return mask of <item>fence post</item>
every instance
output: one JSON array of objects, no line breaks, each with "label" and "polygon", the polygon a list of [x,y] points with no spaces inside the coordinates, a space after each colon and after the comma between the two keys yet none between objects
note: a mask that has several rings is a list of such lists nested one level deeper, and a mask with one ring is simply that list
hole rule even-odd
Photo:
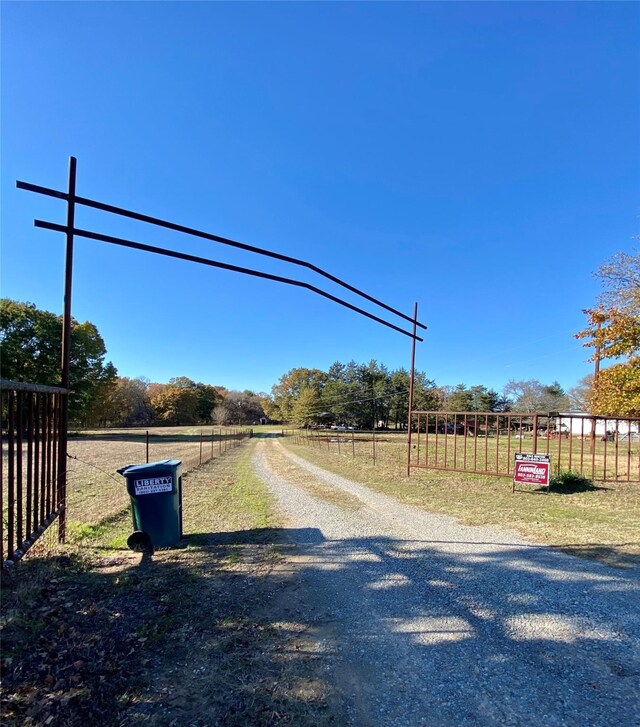
[{"label": "fence post", "polygon": [[375,430],[375,426],[374,424],[373,433],[373,463],[375,467],[376,461],[376,447]]},{"label": "fence post", "polygon": [[[533,441],[532,446],[533,454],[537,454],[537,442],[538,420],[538,414],[534,414],[533,419]],[[549,433],[548,428],[547,430],[547,436]]]},{"label": "fence post", "polygon": [[211,436],[211,454],[210,458],[213,459],[214,453],[213,455],[214,449],[214,431],[212,427]]},{"label": "fence post", "polygon": [[146,462],[148,465],[149,461],[149,432],[150,431],[146,430],[145,442],[146,456]]},{"label": "fence post", "polygon": [[355,431],[352,431],[352,458],[355,458]]},{"label": "fence post", "polygon": [[[406,459],[407,471],[407,476],[410,476],[411,470],[412,429],[412,412],[414,401],[415,364],[415,356],[418,315],[418,304],[416,301],[414,305],[413,330],[411,359],[409,389],[408,412],[407,435],[407,455]],[[418,439],[419,437],[419,425],[418,427]]]},{"label": "fence post", "polygon": [[[76,186],[76,172],[77,160],[72,155],[69,159],[66,238],[65,267],[64,308],[62,323],[61,387],[68,392],[70,380],[71,316],[74,239]],[[60,399],[60,436],[57,467],[57,497],[60,508],[58,524],[58,541],[64,544],[66,537],[66,497],[67,467],[66,462],[68,430],[68,404],[69,394],[67,393]]]}]

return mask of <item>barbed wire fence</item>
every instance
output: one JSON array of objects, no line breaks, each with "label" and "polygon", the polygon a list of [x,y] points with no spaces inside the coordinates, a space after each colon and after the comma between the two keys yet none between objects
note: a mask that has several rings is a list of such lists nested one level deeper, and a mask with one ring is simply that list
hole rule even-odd
[{"label": "barbed wire fence", "polygon": [[348,430],[344,431],[327,429],[317,430],[300,428],[302,429],[282,429],[282,436],[295,445],[311,447],[332,454],[348,458],[365,460],[376,467],[383,462],[387,466],[397,466],[401,468],[406,460],[406,430],[374,430],[364,431]]}]

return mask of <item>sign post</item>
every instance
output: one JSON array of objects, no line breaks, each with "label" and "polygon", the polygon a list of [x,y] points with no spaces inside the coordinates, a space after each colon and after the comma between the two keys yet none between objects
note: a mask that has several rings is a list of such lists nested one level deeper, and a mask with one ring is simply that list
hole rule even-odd
[{"label": "sign post", "polygon": [[515,453],[515,459],[512,492],[515,492],[515,483],[537,485],[546,487],[548,494],[550,489],[550,470],[551,468],[550,455],[546,454],[528,453]]}]

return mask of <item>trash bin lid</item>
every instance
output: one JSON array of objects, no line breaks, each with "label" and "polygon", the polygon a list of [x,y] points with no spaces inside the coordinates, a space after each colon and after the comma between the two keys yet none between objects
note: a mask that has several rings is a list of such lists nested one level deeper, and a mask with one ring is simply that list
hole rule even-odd
[{"label": "trash bin lid", "polygon": [[182,464],[182,460],[172,459],[167,459],[154,462],[137,465],[132,465],[118,471],[121,475],[149,473],[156,470],[164,470],[174,468]]}]

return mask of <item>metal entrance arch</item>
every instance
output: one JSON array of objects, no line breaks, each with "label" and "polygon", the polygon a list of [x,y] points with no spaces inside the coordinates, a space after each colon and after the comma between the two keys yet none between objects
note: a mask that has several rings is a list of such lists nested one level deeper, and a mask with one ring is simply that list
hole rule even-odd
[{"label": "metal entrance arch", "polygon": [[[69,390],[70,337],[74,239],[80,237],[183,260],[307,289],[412,339],[412,359],[410,392],[413,388],[415,348],[416,341],[424,341],[417,334],[417,328],[426,329],[425,325],[417,321],[417,303],[411,317],[307,261],[158,218],[77,195],[76,191],[77,161],[75,157],[69,157],[68,190],[57,190],[18,180],[15,185],[20,189],[61,200],[67,203],[66,225],[37,219],[33,221],[36,227],[63,233],[66,239],[63,327],[62,331],[62,354],[60,384],[63,390]],[[75,226],[75,213],[77,205],[83,206],[213,242],[233,247],[305,268],[334,283],[404,321],[412,324],[412,330],[408,330],[309,283],[248,268],[232,265],[215,260],[117,237],[90,230],[80,229]],[[60,405],[60,414],[57,445],[57,480],[59,484],[60,500],[57,515],[59,526],[58,538],[63,543],[65,539],[66,523],[66,470],[68,415],[68,397],[62,397]],[[409,420],[408,436],[410,445],[411,428]]]}]

